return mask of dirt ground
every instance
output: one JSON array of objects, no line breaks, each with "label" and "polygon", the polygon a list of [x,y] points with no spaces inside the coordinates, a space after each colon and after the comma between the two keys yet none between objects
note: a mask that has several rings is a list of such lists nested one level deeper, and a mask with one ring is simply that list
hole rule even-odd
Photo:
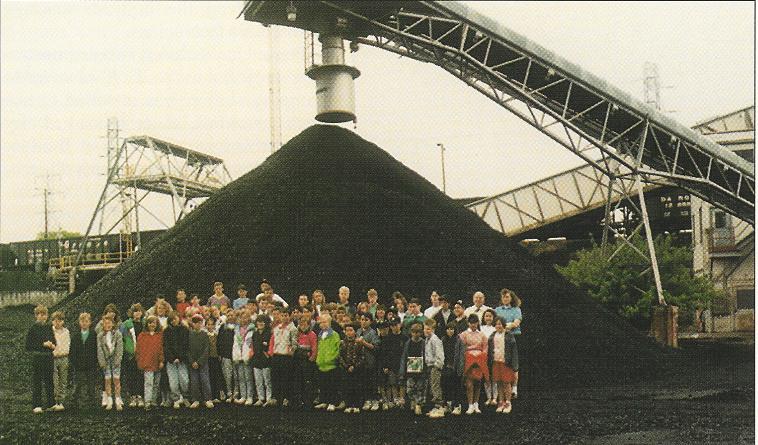
[{"label": "dirt ground", "polygon": [[0,443],[16,444],[175,443],[241,443],[260,440],[270,443],[421,443],[618,444],[753,443],[755,439],[754,422],[754,354],[752,345],[685,343],[680,351],[668,355],[668,365],[658,378],[643,385],[584,388],[579,385],[558,390],[542,391],[535,389],[521,393],[510,416],[487,410],[480,416],[451,416],[436,420],[415,417],[408,412],[398,411],[352,414],[229,406],[225,404],[212,410],[126,410],[122,413],[98,411],[80,414],[68,412],[33,415],[30,407],[29,366],[23,348],[24,335],[32,319],[30,306],[0,310],[0,418]]}]

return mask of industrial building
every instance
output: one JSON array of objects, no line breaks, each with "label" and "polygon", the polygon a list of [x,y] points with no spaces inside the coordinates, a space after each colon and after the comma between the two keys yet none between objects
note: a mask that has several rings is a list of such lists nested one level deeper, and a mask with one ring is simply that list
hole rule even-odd
[{"label": "industrial building", "polygon": [[[726,300],[713,305],[710,317],[706,317],[706,329],[715,332],[754,331],[755,283],[755,243],[753,226],[745,221],[693,195],[691,201],[694,258],[693,267],[696,274],[709,276],[717,287],[726,292]],[[693,127],[698,132],[732,151],[749,162],[754,163],[754,131],[755,107],[751,106],[734,112],[702,121]]]}]

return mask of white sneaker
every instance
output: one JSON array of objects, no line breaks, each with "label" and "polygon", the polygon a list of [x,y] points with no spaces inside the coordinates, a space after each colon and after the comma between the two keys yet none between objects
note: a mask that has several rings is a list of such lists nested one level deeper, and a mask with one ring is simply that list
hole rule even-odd
[{"label": "white sneaker", "polygon": [[260,407],[264,405],[264,403],[263,401],[259,399],[253,405],[253,406],[258,407]]},{"label": "white sneaker", "polygon": [[181,404],[180,401],[177,401],[173,403],[173,408],[175,409],[179,409],[181,408]]},{"label": "white sneaker", "polygon": [[252,398],[249,398],[245,400],[244,403],[245,406],[251,406],[253,405],[253,401]]},{"label": "white sneaker", "polygon": [[514,385],[512,387],[512,398],[514,399],[518,397],[517,387],[518,386]]},{"label": "white sneaker", "polygon": [[186,406],[184,407],[189,407],[191,406],[191,402],[188,401],[190,400],[184,399],[179,400]]},{"label": "white sneaker", "polygon": [[191,409],[197,409],[200,405],[201,404],[197,401],[195,401],[188,407]]},{"label": "white sneaker", "polygon": [[456,415],[460,415],[462,411],[462,409],[460,405],[458,405],[452,410],[452,414],[458,416]]},{"label": "white sneaker", "polygon": [[231,395],[227,397],[226,400],[227,403],[232,403],[236,402],[234,398]]},{"label": "white sneaker", "polygon": [[131,396],[129,400],[128,406],[131,408],[133,408],[137,406],[136,396]]},{"label": "white sneaker", "polygon": [[314,409],[324,409],[328,407],[329,406],[325,403],[321,403],[314,406]]},{"label": "white sneaker", "polygon": [[140,408],[145,406],[145,403],[142,397],[138,396],[137,399],[137,407],[141,407]]},{"label": "white sneaker", "polygon": [[115,406],[117,411],[122,411],[123,409],[123,400],[119,397],[117,397],[115,402]]},{"label": "white sneaker", "polygon": [[504,407],[503,405],[499,405],[496,409],[495,411],[496,413],[500,413],[502,412]]},{"label": "white sneaker", "polygon": [[346,405],[345,401],[341,401],[335,408],[338,410],[345,410],[343,409],[347,406]]},{"label": "white sneaker", "polygon": [[283,399],[282,404],[283,407],[288,407],[289,403],[289,400],[287,399]]},{"label": "white sneaker", "polygon": [[33,409],[33,413],[38,414],[42,414],[44,411],[42,407],[36,407]]},{"label": "white sneaker", "polygon": [[371,401],[367,400],[363,405],[362,409],[365,411],[370,409],[372,405]]},{"label": "white sneaker", "polygon": [[348,408],[350,407],[346,408],[345,408],[343,412],[346,413],[352,413],[352,408]]},{"label": "white sneaker", "polygon": [[210,409],[214,408],[214,404],[211,400],[205,402],[205,407],[209,409]]},{"label": "white sneaker", "polygon": [[234,403],[240,405],[244,404],[246,400],[241,398],[239,399],[234,399]]},{"label": "white sneaker", "polygon": [[421,405],[417,404],[416,404],[414,408],[414,412],[417,416],[422,414],[422,409]]},{"label": "white sneaker", "polygon": [[384,411],[386,411],[390,409],[390,406],[391,402],[388,403],[384,402],[386,403],[382,403],[381,408]]},{"label": "white sneaker", "polygon": [[105,408],[107,410],[111,410],[113,406],[112,399],[113,398],[108,397]]},{"label": "white sneaker", "polygon": [[353,408],[352,413],[356,414],[359,413],[360,413],[361,409],[359,408]]},{"label": "white sneaker", "polygon": [[504,403],[503,408],[502,413],[507,414],[511,413],[512,409],[512,404],[509,402],[505,402],[505,405]]},{"label": "white sneaker", "polygon": [[104,391],[102,394],[102,399],[101,403],[102,407],[106,407],[106,406],[108,402],[107,402],[109,398]]},{"label": "white sneaker", "polygon": [[481,412],[478,405],[478,402],[474,403],[474,412],[478,414],[481,414]]},{"label": "white sneaker", "polygon": [[474,406],[472,403],[467,410],[466,413],[467,415],[471,415],[474,414],[475,411]]},{"label": "white sneaker", "polygon": [[333,412],[337,409],[336,408],[333,404],[329,404],[327,408],[325,409],[329,412]]},{"label": "white sneaker", "polygon": [[378,411],[380,407],[380,403],[378,401],[374,401],[371,405],[371,411]]}]

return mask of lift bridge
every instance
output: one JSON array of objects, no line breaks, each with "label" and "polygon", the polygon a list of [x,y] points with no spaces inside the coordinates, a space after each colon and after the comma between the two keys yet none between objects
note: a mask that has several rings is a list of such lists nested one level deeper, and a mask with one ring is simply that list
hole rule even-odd
[{"label": "lift bridge", "polygon": [[[360,73],[352,67],[344,66],[344,59],[333,51],[342,49],[342,39],[351,41],[351,50],[359,44],[368,45],[439,66],[580,157],[593,169],[608,178],[606,186],[629,194],[632,183],[641,199],[645,187],[674,185],[754,226],[754,165],[553,52],[458,2],[438,1],[397,1],[375,2],[347,1],[247,1],[240,15],[247,21],[297,28],[319,34],[326,67],[342,76],[332,84],[336,91],[351,83]],[[318,119],[333,123],[346,120],[329,120],[334,114],[355,117],[351,110],[322,110],[328,102],[329,87],[312,67],[307,74],[317,80]],[[660,302],[664,303],[643,199],[639,200]],[[546,187],[546,193],[556,195],[559,204],[571,205],[571,186],[554,182]],[[347,91],[348,104],[352,105],[352,91]],[[587,167],[582,173],[594,174]],[[332,93],[335,103],[341,99]]]}]

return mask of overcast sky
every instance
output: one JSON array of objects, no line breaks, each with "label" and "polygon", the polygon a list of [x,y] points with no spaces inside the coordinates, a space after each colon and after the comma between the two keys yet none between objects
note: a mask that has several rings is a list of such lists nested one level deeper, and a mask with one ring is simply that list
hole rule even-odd
[{"label": "overcast sky", "polygon": [[[108,117],[117,116],[123,135],[147,134],[223,158],[234,179],[260,164],[269,155],[267,30],[259,24],[236,19],[243,2],[210,3],[192,2],[85,2],[47,3],[2,1],[0,9],[0,242],[30,239],[43,228],[43,198],[38,190],[47,174],[52,175],[51,226],[84,232],[105,180],[105,131]],[[471,6],[637,97],[643,98],[642,72],[645,61],[657,63],[661,79],[663,109],[685,125],[754,104],[754,3],[543,3],[473,2]],[[452,198],[492,195],[578,165],[579,159],[441,69],[364,46],[348,60],[363,72],[356,82],[358,133],[442,188],[438,141],[446,144],[447,190]],[[315,122],[315,85],[303,72],[303,31],[280,29],[278,66],[281,73],[283,137],[286,141]],[[142,228],[160,226],[143,217]],[[170,215],[168,205],[158,214]]]}]

